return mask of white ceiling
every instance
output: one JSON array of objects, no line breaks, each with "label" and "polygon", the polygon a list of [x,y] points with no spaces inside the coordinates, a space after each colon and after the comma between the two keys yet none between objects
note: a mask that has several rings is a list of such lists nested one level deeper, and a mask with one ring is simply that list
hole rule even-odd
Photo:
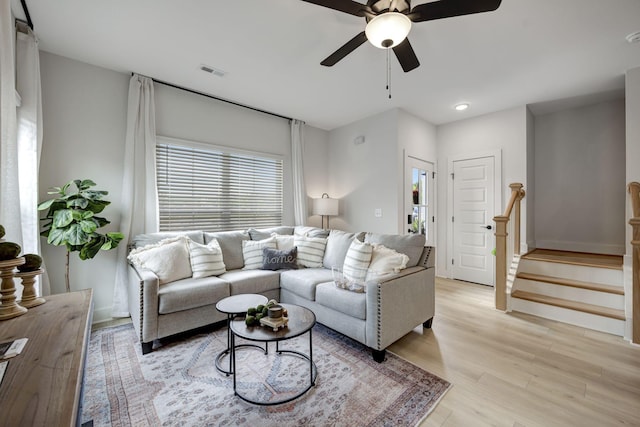
[{"label": "white ceiling", "polygon": [[[640,43],[629,44],[624,36],[640,30],[640,0],[504,0],[498,11],[414,24],[409,38],[422,66],[405,74],[392,54],[392,100],[386,93],[386,52],[366,43],[332,68],[320,66],[320,61],[365,28],[365,20],[298,0],[26,0],[42,50],[118,71],[138,73],[215,96],[301,120],[319,128],[332,129],[397,106],[436,125],[517,106],[623,89],[625,71],[640,65]],[[228,72],[222,79],[198,69],[202,63]],[[461,114],[452,107],[463,101],[472,106]],[[12,0],[15,15],[24,18],[19,0]],[[414,0],[413,6],[427,1]]]}]

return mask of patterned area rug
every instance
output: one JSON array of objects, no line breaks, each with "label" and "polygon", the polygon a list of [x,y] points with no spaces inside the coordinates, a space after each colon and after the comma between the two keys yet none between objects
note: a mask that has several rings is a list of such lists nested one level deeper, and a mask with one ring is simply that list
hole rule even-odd
[{"label": "patterned area rug", "polygon": [[[244,402],[234,395],[232,378],[217,371],[214,365],[215,356],[226,347],[226,328],[171,341],[143,357],[132,324],[93,331],[89,347],[81,422],[93,421],[94,426],[309,426],[414,426],[427,416],[450,387],[450,383],[388,352],[386,361],[380,364],[373,361],[370,352],[360,344],[318,324],[313,330],[313,357],[318,373],[315,385],[303,396],[289,403],[272,406],[258,406]],[[304,389],[309,383],[308,362],[294,355],[276,356],[273,342],[267,354],[251,347],[237,350],[237,390],[256,398],[280,400],[289,393]],[[282,343],[281,349],[292,349],[308,353],[308,334]]]}]

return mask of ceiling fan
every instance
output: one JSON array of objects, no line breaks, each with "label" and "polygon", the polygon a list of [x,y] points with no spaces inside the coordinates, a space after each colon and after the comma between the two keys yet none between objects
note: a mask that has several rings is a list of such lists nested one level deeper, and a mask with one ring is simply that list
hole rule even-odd
[{"label": "ceiling fan", "polygon": [[365,17],[367,24],[364,31],[355,36],[332,54],[320,63],[325,66],[333,66],[358,47],[368,40],[376,47],[384,49],[392,49],[404,71],[408,72],[418,67],[420,63],[407,37],[413,23],[491,11],[496,10],[500,5],[502,0],[440,0],[417,5],[412,9],[410,0],[367,0],[367,5],[351,0],[301,0],[311,3],[356,16]]}]

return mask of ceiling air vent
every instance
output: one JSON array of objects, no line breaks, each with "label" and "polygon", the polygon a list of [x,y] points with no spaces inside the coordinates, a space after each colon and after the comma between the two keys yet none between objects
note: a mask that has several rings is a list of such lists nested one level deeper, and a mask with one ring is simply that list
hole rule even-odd
[{"label": "ceiling air vent", "polygon": [[226,74],[226,72],[220,69],[218,69],[214,67],[202,64],[201,63],[200,68],[200,69],[205,72],[212,74],[218,77],[224,77]]}]

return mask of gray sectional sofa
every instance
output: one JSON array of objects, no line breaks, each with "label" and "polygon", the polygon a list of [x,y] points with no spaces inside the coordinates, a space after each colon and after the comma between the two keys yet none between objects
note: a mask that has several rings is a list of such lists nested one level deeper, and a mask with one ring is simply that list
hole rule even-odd
[{"label": "gray sectional sofa", "polygon": [[[163,284],[153,271],[130,264],[128,291],[131,316],[145,355],[153,349],[154,340],[225,320],[227,316],[217,311],[214,305],[226,296],[247,293],[255,293],[287,303],[297,304],[311,309],[319,322],[371,348],[375,360],[382,362],[387,347],[419,325],[430,328],[434,313],[435,252],[433,247],[426,246],[423,235],[387,235],[371,233],[349,233],[337,230],[326,230],[310,227],[284,227],[210,233],[199,231],[145,234],[134,237],[132,247],[138,248],[180,235],[186,235],[194,242],[206,245],[215,238],[221,249],[226,271],[220,275],[197,278],[188,277]],[[295,234],[326,239],[321,266],[282,270],[244,269],[243,241],[260,240],[273,235],[290,236]],[[363,292],[355,292],[337,287],[333,280],[332,267],[342,267],[350,244],[354,238],[364,242],[380,244],[408,257],[407,267],[398,272],[393,272],[367,281]]]}]

